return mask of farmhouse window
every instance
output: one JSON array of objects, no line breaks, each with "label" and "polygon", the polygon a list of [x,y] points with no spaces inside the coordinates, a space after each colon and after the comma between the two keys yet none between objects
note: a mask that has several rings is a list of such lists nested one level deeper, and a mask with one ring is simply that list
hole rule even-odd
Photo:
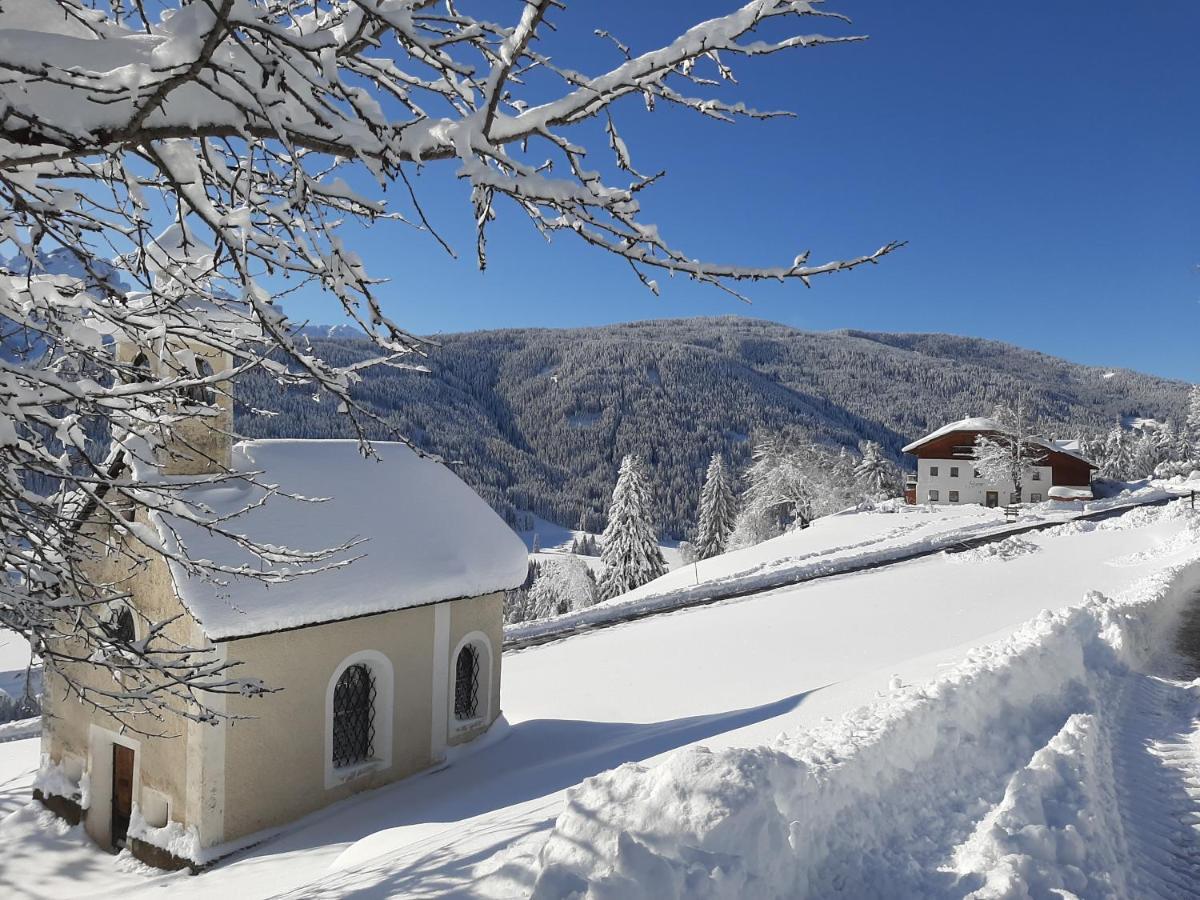
[{"label": "farmhouse window", "polygon": [[334,691],[332,739],[332,760],[335,767],[340,768],[364,761],[372,757],[375,736],[374,721],[376,691],[374,680],[368,667],[362,664],[355,664],[348,667],[339,678]]},{"label": "farmhouse window", "polygon": [[949,493],[949,502],[954,503],[959,503],[959,492],[956,490],[950,490]]},{"label": "farmhouse window", "polygon": [[475,719],[478,714],[478,705],[480,666],[478,649],[472,644],[466,644],[460,651],[456,660],[455,677],[454,712],[456,719],[461,721]]},{"label": "farmhouse window", "polygon": [[1034,469],[1032,472],[1032,481],[1041,481],[1041,474],[1040,470]]},{"label": "farmhouse window", "polygon": [[938,476],[939,472],[939,466],[930,466],[930,477],[934,477]]},{"label": "farmhouse window", "polygon": [[939,491],[935,489],[931,489],[928,493],[928,498],[930,502],[937,502],[939,499]]},{"label": "farmhouse window", "polygon": [[981,477],[979,469],[975,468],[974,470],[973,468],[973,477],[977,479]]},{"label": "farmhouse window", "polygon": [[955,478],[959,477],[959,467],[953,465],[950,469],[950,477]]},{"label": "farmhouse window", "polygon": [[1043,498],[1041,493],[1035,492],[1031,493],[1030,500],[1034,503],[1041,503]]}]

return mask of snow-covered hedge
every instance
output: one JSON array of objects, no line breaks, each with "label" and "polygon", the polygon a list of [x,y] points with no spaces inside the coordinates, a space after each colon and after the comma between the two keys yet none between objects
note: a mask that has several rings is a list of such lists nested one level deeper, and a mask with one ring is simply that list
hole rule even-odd
[{"label": "snow-covered hedge", "polygon": [[[1111,685],[1166,645],[1183,599],[1200,581],[1200,555],[1142,582],[1117,601],[1092,593],[1081,606],[1039,615],[1007,639],[972,652],[964,662],[924,687],[901,687],[839,721],[777,741],[774,746],[713,752],[701,747],[679,751],[651,769],[631,763],[585,781],[572,792],[536,862],[534,898],[706,898],[959,895],[990,880],[989,861],[1015,866],[1004,828],[1004,803],[1019,803],[1019,776],[1026,768],[1045,769],[1052,756],[1088,743],[1089,715],[1111,700]],[[1027,857],[1016,869],[1037,874],[1036,856],[1064,853],[1071,875],[1104,871],[1111,847],[1064,829],[1047,837],[1048,847],[1023,849]],[[973,847],[957,870],[946,857],[947,848]],[[1070,765],[1089,765],[1083,752]]]}]

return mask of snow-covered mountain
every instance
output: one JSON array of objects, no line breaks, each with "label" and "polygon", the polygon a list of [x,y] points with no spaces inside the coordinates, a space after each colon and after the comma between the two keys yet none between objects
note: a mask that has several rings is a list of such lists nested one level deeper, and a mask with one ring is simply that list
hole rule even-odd
[{"label": "snow-covered mountain", "polygon": [[[41,271],[51,274],[69,275],[86,280],[93,276],[99,281],[103,281],[124,292],[131,290],[118,268],[111,263],[101,258],[88,258],[93,271],[89,274],[77,254],[65,248],[58,248],[53,250],[38,252],[38,258]],[[8,258],[0,258],[0,270],[22,273],[29,271],[29,260],[19,254]]]},{"label": "snow-covered mountain", "polygon": [[363,331],[355,326],[346,324],[328,325],[315,325],[309,324],[296,328],[296,333],[313,339],[337,339],[354,340],[363,338]]},{"label": "snow-covered mountain", "polygon": [[[1187,385],[1130,371],[1085,366],[1007,344],[953,336],[852,332],[812,333],[764,321],[729,317],[641,322],[580,329],[513,329],[442,336],[427,361],[429,376],[388,370],[370,372],[357,392],[362,400],[422,446],[463,464],[462,475],[500,512],[515,521],[515,510],[526,510],[567,527],[600,532],[619,461],[629,451],[644,455],[654,482],[660,526],[668,537],[688,537],[693,526],[701,476],[712,452],[723,451],[737,467],[747,460],[753,431],[791,429],[834,444],[853,446],[863,439],[877,440],[894,456],[914,437],[954,419],[989,411],[996,402],[1028,390],[1057,437],[1076,437],[1081,428],[1109,428],[1119,417],[1182,418]],[[283,410],[281,417],[239,419],[240,431],[254,437],[330,437],[350,434],[331,404],[313,404],[305,392],[285,394],[265,378],[241,385],[249,406]],[[328,327],[309,331],[320,351],[339,363],[364,356],[363,346]]]}]

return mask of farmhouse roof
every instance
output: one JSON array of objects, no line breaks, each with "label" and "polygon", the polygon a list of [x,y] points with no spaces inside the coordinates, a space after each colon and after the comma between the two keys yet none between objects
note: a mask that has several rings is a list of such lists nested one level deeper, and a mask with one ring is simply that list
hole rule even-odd
[{"label": "farmhouse roof", "polygon": [[[948,424],[903,447],[901,452],[912,453],[923,446],[947,435],[957,432],[1005,433],[1006,429],[1001,423],[994,419],[986,417],[970,417]],[[1095,464],[1079,453],[1077,441],[1057,441],[1033,436],[1032,441],[1050,451],[1060,453],[1079,460],[1095,468]]]}]

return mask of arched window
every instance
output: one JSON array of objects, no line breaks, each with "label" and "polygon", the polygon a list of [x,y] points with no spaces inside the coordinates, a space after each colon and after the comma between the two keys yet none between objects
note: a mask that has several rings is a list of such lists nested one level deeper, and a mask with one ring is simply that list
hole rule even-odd
[{"label": "arched window", "polygon": [[338,680],[334,691],[332,715],[332,761],[335,768],[349,766],[371,758],[374,751],[375,729],[374,725],[376,692],[375,684],[369,666],[360,663],[348,666]]},{"label": "arched window", "polygon": [[131,643],[136,639],[135,626],[133,615],[129,608],[123,606],[118,609],[110,620],[103,624],[103,629],[112,641],[122,643]]},{"label": "arched window", "polygon": [[147,382],[152,380],[152,372],[149,359],[144,351],[139,351],[130,363],[128,371],[125,376],[125,380],[129,383],[142,382]]},{"label": "arched window", "polygon": [[461,648],[456,659],[455,670],[454,714],[456,719],[462,721],[478,718],[480,666],[480,654],[474,643],[468,643]]},{"label": "arched window", "polygon": [[[209,385],[191,385],[184,390],[185,399],[191,403],[209,405],[215,404],[216,397],[214,389]],[[197,357],[196,362],[196,373],[198,378],[210,378],[214,373],[211,364],[205,359]]]}]

